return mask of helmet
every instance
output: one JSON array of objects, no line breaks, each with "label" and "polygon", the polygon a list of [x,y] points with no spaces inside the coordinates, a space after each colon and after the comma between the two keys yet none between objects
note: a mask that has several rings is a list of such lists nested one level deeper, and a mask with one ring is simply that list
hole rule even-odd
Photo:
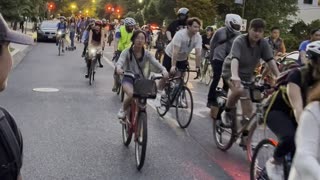
[{"label": "helmet", "polygon": [[66,20],[66,18],[64,16],[60,16],[59,19],[61,20],[62,19]]},{"label": "helmet", "polygon": [[134,19],[129,17],[128,17],[124,19],[124,22],[125,26],[132,26],[136,25],[136,23]]},{"label": "helmet", "polygon": [[177,14],[180,15],[186,15],[186,17],[189,13],[189,9],[187,8],[183,8],[185,7],[179,9]]},{"label": "helmet", "polygon": [[235,14],[227,14],[226,16],[225,23],[226,27],[232,32],[239,32],[241,28],[242,20],[242,19],[239,15]]},{"label": "helmet", "polygon": [[95,20],[95,25],[103,26],[102,25],[102,21],[98,20],[96,22]]},{"label": "helmet", "polygon": [[104,18],[103,17],[102,22],[106,23],[108,21]]},{"label": "helmet", "polygon": [[306,53],[308,58],[312,60],[317,60],[317,58],[320,58],[320,41],[314,41],[307,45]]}]

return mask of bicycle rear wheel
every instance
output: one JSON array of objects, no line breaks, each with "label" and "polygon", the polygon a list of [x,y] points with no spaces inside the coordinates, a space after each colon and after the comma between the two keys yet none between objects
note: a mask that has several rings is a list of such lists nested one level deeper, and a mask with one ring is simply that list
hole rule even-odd
[{"label": "bicycle rear wheel", "polygon": [[189,88],[185,86],[183,86],[176,96],[176,118],[180,127],[183,128],[184,128],[188,127],[192,119],[193,113],[193,99],[192,94]]},{"label": "bicycle rear wheel", "polygon": [[250,180],[260,180],[264,179],[268,180],[269,179],[267,174],[266,171],[265,165],[269,158],[273,156],[273,153],[277,143],[274,140],[270,139],[264,139],[257,145],[252,158],[252,161],[250,165]]},{"label": "bicycle rear wheel", "polygon": [[144,164],[146,154],[147,142],[147,116],[146,112],[139,112],[137,120],[137,129],[135,133],[135,150],[136,164],[138,171],[139,169],[140,171]]}]

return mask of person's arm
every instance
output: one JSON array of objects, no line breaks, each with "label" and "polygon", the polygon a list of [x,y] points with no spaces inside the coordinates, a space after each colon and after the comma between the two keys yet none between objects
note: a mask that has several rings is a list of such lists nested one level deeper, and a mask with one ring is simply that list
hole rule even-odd
[{"label": "person's arm", "polygon": [[90,51],[92,40],[92,33],[93,35],[92,30],[91,31],[90,29],[89,34],[88,47]]},{"label": "person's arm", "polygon": [[171,31],[172,31],[176,30],[174,28],[174,22],[172,22],[168,27],[166,33],[167,38],[169,42],[173,40],[172,33],[171,35]]},{"label": "person's arm", "polygon": [[166,31],[166,35],[169,42],[172,40],[172,36],[170,31]]},{"label": "person's arm", "polygon": [[116,66],[116,70],[119,75],[123,74],[123,65],[125,64],[127,56],[128,56],[128,52],[129,52],[128,50],[124,50],[123,53],[122,51],[117,62],[115,66]]},{"label": "person's arm", "polygon": [[287,88],[288,98],[293,110],[295,118],[297,122],[298,123],[299,123],[299,119],[301,114],[303,110],[303,102],[301,94],[301,88],[296,84],[291,82],[287,84]]},{"label": "person's arm", "polygon": [[280,73],[276,63],[274,59],[273,59],[269,61],[268,60],[267,66],[268,64],[267,68],[271,70],[271,71],[275,77],[279,77],[279,75]]},{"label": "person's arm", "polygon": [[213,60],[214,53],[214,49],[217,47],[218,43],[222,41],[223,40],[222,37],[223,37],[222,34],[222,30],[218,30],[213,36],[210,41],[210,60]]},{"label": "person's arm", "polygon": [[195,48],[195,56],[196,68],[199,68],[200,67],[201,59],[201,50],[203,49],[199,48]]},{"label": "person's arm", "polygon": [[299,53],[300,59],[302,64],[306,64],[308,61],[307,57],[306,56],[306,48],[308,43],[305,41],[301,43],[299,47]]},{"label": "person's arm", "polygon": [[[298,174],[305,175],[313,179],[319,179],[320,175],[320,165],[317,158],[319,153],[320,131],[319,127],[320,127],[318,118],[319,114],[314,112],[308,109],[307,109],[302,113],[300,123],[297,130],[296,135],[296,150],[293,165]],[[318,106],[315,108],[319,108],[319,102],[313,102],[307,107],[314,106]]]},{"label": "person's arm", "polygon": [[176,67],[176,65],[178,54],[180,50],[180,46],[173,44],[172,43],[173,47],[172,60],[172,67]]},{"label": "person's arm", "polygon": [[161,73],[159,72],[163,73],[166,72],[167,74],[167,71],[165,67],[160,64],[158,60],[156,60],[156,58],[150,54],[148,53],[147,57],[151,64],[154,68],[157,73]]},{"label": "person's arm", "polygon": [[231,57],[231,79],[236,81],[240,81],[239,72],[239,65],[241,58],[241,53],[242,47],[241,40],[240,38],[236,38],[233,43],[231,49],[230,53]]},{"label": "person's arm", "polygon": [[285,44],[283,39],[282,38],[282,42],[280,46],[280,51],[283,55],[284,54],[286,53],[286,49]]}]

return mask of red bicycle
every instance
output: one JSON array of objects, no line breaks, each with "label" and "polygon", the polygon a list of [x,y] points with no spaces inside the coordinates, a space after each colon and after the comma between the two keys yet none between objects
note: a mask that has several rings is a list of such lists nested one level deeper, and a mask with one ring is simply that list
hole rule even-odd
[{"label": "red bicycle", "polygon": [[156,77],[151,80],[145,79],[137,79],[136,75],[130,72],[125,72],[123,77],[133,78],[134,82],[134,88],[133,99],[130,107],[127,113],[127,117],[123,120],[122,127],[122,132],[123,142],[125,146],[129,146],[133,135],[134,134],[136,165],[138,170],[141,170],[144,164],[146,154],[147,142],[147,114],[146,110],[147,104],[147,99],[155,99],[157,91],[155,80],[162,77]]}]

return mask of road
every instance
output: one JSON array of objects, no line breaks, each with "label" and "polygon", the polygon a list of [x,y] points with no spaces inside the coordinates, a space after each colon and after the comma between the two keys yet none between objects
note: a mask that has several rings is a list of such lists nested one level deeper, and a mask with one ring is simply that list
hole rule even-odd
[{"label": "road", "polygon": [[[206,102],[207,86],[191,79],[188,85],[193,92],[195,111],[193,119],[189,127],[185,130],[180,129],[174,119],[169,114],[164,118],[160,118],[152,106],[148,106],[148,144],[145,165],[140,173],[135,169],[134,145],[132,143],[127,149],[122,143],[121,126],[117,118],[117,113],[121,105],[118,96],[111,92],[113,68],[110,60],[112,56],[113,48],[107,47],[104,54],[104,68],[98,69],[94,86],[88,86],[88,80],[84,78],[86,69],[84,61],[80,56],[82,51],[82,45],[78,44],[77,51],[67,52],[62,56],[57,56],[57,49],[54,43],[38,43],[19,65],[11,73],[6,91],[0,94],[1,105],[9,110],[15,117],[24,137],[24,165],[22,171],[24,179],[59,180],[80,179],[78,180],[129,179],[222,179],[248,179],[249,164],[246,160],[245,153],[236,143],[228,152],[222,152],[215,147],[212,134],[212,121],[209,117],[209,109],[205,108]],[[34,92],[33,88],[58,88],[59,92]]]}]

